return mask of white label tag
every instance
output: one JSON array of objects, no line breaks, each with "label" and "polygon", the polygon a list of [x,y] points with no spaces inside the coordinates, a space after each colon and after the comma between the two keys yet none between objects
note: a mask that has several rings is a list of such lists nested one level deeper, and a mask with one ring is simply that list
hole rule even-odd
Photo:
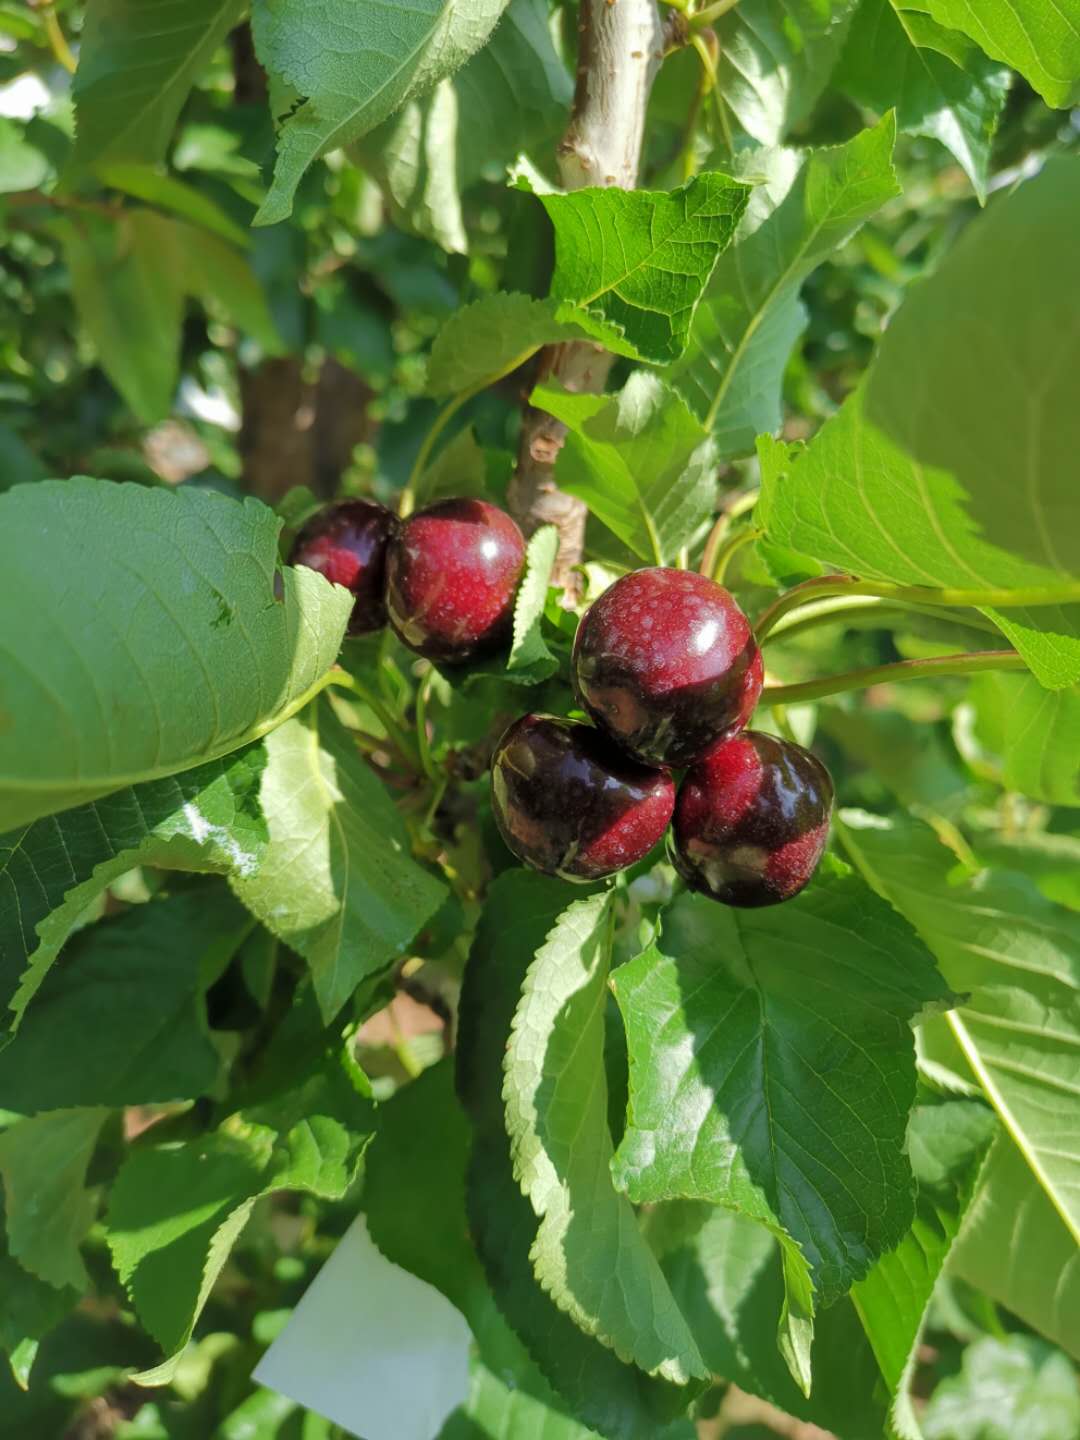
[{"label": "white label tag", "polygon": [[370,1238],[363,1215],[349,1229],[254,1372],[255,1380],[285,1395],[366,1440],[435,1440],[449,1414],[468,1397],[471,1330],[460,1313],[439,1291],[384,1258]]}]

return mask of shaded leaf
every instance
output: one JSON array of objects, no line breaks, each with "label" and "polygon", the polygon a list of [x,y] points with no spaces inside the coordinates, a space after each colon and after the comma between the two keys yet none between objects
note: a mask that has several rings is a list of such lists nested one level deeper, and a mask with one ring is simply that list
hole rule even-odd
[{"label": "shaded leaf", "polygon": [[672,563],[678,551],[715,510],[717,454],[709,436],[678,395],[656,377],[644,372],[633,373],[618,396],[573,393],[549,383],[536,386],[531,402],[566,424],[569,432],[556,468],[561,488],[585,501],[591,512],[644,561],[659,564]]},{"label": "shaded leaf", "polygon": [[647,1232],[682,1311],[686,1316],[711,1373],[777,1405],[787,1413],[853,1440],[882,1440],[886,1407],[881,1397],[878,1367],[853,1306],[845,1298],[816,1318],[813,1351],[813,1386],[808,1399],[797,1386],[777,1349],[777,1326],[786,1299],[783,1266],[778,1245],[763,1226],[729,1210],[691,1202],[676,1202],[653,1210]]},{"label": "shaded leaf", "polygon": [[94,1108],[73,1108],[21,1120],[0,1134],[0,1176],[3,1180],[9,1253],[29,1272],[57,1289],[86,1290],[90,1279],[78,1249],[97,1214],[97,1199],[85,1186],[86,1172],[108,1111]]},{"label": "shaded leaf", "polygon": [[0,603],[23,618],[7,636],[0,733],[0,826],[6,829],[135,784],[189,769],[240,748],[281,720],[334,663],[351,607],[351,596],[306,568],[280,570],[277,555],[278,518],[251,498],[242,504],[204,489],[167,490],[80,479],[18,488],[0,496]]},{"label": "shaded leaf", "polygon": [[550,291],[560,319],[576,323],[615,353],[663,364],[677,359],[685,348],[694,312],[721,252],[728,246],[747,203],[750,187],[717,172],[704,172],[671,193],[591,187],[565,194],[550,193],[539,196],[555,227],[556,263]]},{"label": "shaded leaf", "polygon": [[45,978],[12,1041],[0,1053],[0,1091],[8,1108],[27,1113],[80,1105],[124,1106],[192,1099],[211,1090],[220,1072],[220,1057],[208,1033],[203,998],[206,987],[216,979],[252,924],[243,908],[222,886],[182,892],[162,901],[137,906],[119,917],[91,926],[74,939]]},{"label": "shaded leaf", "polygon": [[175,0],[88,0],[73,89],[76,108],[75,163],[88,168],[103,161],[153,163],[163,158],[182,107],[193,82],[245,10],[244,0],[187,0],[178,11]]},{"label": "shaded leaf", "polygon": [[11,1000],[22,978],[17,1010],[25,1008],[80,916],[110,882],[140,863],[183,870],[251,873],[257,868],[266,840],[266,828],[258,801],[259,780],[266,759],[263,747],[256,745],[173,777],[121,790],[100,800],[31,823],[0,838],[0,999]]},{"label": "shaded leaf", "polygon": [[308,960],[324,1021],[330,1023],[361,981],[394,961],[446,898],[445,886],[413,861],[405,826],[383,786],[325,700],[272,732],[265,741],[268,760],[261,782],[261,804],[269,829],[269,844],[258,874],[231,879],[236,894],[271,932]]}]

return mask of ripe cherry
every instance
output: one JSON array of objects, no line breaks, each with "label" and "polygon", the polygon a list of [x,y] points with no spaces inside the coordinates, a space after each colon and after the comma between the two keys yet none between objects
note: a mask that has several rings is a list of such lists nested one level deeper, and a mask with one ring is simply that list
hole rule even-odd
[{"label": "ripe cherry", "polygon": [[574,682],[584,708],[625,750],[644,763],[683,767],[695,761],[713,742],[740,729],[751,715],[762,688],[762,660],[748,620],[727,590],[699,574],[667,568],[643,569],[621,577],[591,605],[578,630],[573,655]]},{"label": "ripe cherry", "polygon": [[805,887],[815,871],[826,843],[834,791],[828,771],[814,755],[797,745],[760,732],[745,731],[716,745],[687,773],[680,788],[675,810],[673,855],[675,866],[691,888],[734,907],[759,907],[790,899]]},{"label": "ripe cherry", "polygon": [[442,500],[412,515],[402,525],[388,552],[387,601],[391,625],[404,643],[418,653],[436,661],[458,663],[489,654],[508,644],[512,633],[514,597],[524,567],[525,543],[520,529],[506,512],[480,499],[462,498]]},{"label": "ripe cherry", "polygon": [[389,509],[370,499],[353,499],[326,506],[312,517],[297,534],[289,556],[289,563],[317,570],[329,580],[351,590],[355,598],[348,630],[354,636],[381,629],[386,623],[385,583],[387,547],[398,526],[397,517]]},{"label": "ripe cherry", "polygon": [[507,845],[521,861],[545,873],[585,881],[598,880],[639,861],[658,843],[670,820],[675,797],[674,782],[666,772],[641,766],[621,753],[606,736],[589,725],[531,713],[516,721],[503,735],[492,761],[492,794],[495,819]]}]

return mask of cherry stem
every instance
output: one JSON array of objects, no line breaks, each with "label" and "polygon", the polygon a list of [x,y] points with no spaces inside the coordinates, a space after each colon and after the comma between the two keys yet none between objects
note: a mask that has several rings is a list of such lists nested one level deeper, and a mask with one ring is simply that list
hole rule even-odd
[{"label": "cherry stem", "polygon": [[352,692],[376,717],[385,730],[389,741],[413,771],[422,769],[421,757],[385,703],[353,675],[341,669],[335,668],[326,676],[326,683]]},{"label": "cherry stem", "polygon": [[698,11],[692,13],[689,17],[691,25],[695,27],[708,26],[735,8],[740,0],[715,0],[713,3]]},{"label": "cherry stem", "polygon": [[714,556],[710,578],[717,584],[722,584],[725,578],[728,566],[733,555],[745,545],[759,538],[763,532],[755,526],[747,526],[726,538],[717,548]]},{"label": "cherry stem", "polygon": [[766,687],[761,696],[762,703],[770,705],[784,705],[814,700],[883,683],[994,671],[1027,671],[1028,667],[1023,658],[1013,650],[964,653],[928,658],[907,660],[862,668],[806,682]]},{"label": "cherry stem", "polygon": [[806,604],[776,624],[770,632],[770,640],[789,639],[808,630],[830,623],[843,623],[870,628],[885,628],[893,618],[899,619],[912,615],[922,615],[958,626],[992,634],[998,633],[994,625],[977,614],[956,610],[870,596],[835,596]]},{"label": "cherry stem", "polygon": [[737,518],[753,508],[759,497],[759,490],[755,488],[749,491],[727,497],[707,539],[699,567],[699,573],[712,578],[715,571],[718,552],[726,539],[732,523]]},{"label": "cherry stem", "polygon": [[865,595],[929,606],[984,607],[1016,608],[1068,604],[1080,601],[1080,585],[1004,590],[970,590],[897,585],[886,582],[864,581],[842,574],[833,574],[807,580],[781,595],[759,618],[755,628],[758,644],[762,643],[783,616],[808,601],[836,595]]},{"label": "cherry stem", "polygon": [[77,67],[77,62],[63,31],[52,0],[48,0],[45,4],[40,6],[45,32],[54,58],[69,74],[73,74]]},{"label": "cherry stem", "polygon": [[415,705],[417,745],[421,766],[426,777],[436,786],[440,783],[441,778],[432,754],[427,729],[427,704],[430,696],[435,670],[429,670],[420,683],[416,695]]}]

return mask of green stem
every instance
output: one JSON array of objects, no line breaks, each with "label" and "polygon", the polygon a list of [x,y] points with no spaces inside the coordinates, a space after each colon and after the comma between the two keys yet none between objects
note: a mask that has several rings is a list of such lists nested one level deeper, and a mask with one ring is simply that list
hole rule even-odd
[{"label": "green stem", "polygon": [[841,674],[807,682],[767,687],[762,693],[762,703],[770,705],[784,705],[819,699],[881,683],[889,683],[914,679],[964,675],[989,671],[1027,671],[1028,667],[1022,657],[1012,650],[967,653],[903,661],[862,668]]},{"label": "green stem", "polygon": [[355,676],[343,670],[330,671],[329,683],[352,692],[373,712],[385,730],[389,739],[404,760],[415,770],[422,769],[421,759],[415,747],[385,703]]},{"label": "green stem", "polygon": [[416,718],[416,737],[421,766],[425,775],[437,787],[441,779],[431,751],[427,730],[427,705],[434,677],[434,670],[429,670],[420,683],[417,692],[415,704]]},{"label": "green stem", "polygon": [[807,601],[835,595],[866,595],[930,606],[1015,608],[1070,604],[1080,602],[1080,584],[1073,583],[1056,587],[971,590],[897,585],[886,582],[862,581],[840,573],[806,580],[780,596],[760,617],[755,628],[759,643],[771,632],[781,618]]},{"label": "green stem", "polygon": [[65,36],[53,4],[49,3],[42,7],[42,17],[47,38],[55,59],[69,74],[73,74],[77,67],[77,62]]},{"label": "green stem", "polygon": [[454,396],[437,415],[421,446],[399,500],[399,515],[404,518],[410,514],[415,505],[416,493],[436,441],[450,420],[465,404],[484,390],[507,376],[526,362],[542,347],[538,344],[532,344],[516,354],[500,369]]},{"label": "green stem", "polygon": [[759,488],[755,488],[750,491],[727,497],[707,539],[698,572],[710,577],[714,574],[717,554],[727,535],[734,520],[754,508],[760,494]]},{"label": "green stem", "polygon": [[927,616],[985,633],[996,634],[996,626],[977,615],[955,610],[869,596],[838,596],[807,604],[782,620],[770,630],[770,639],[790,638],[821,625],[832,623],[862,624],[878,629],[887,623],[886,617],[902,617],[914,614]]},{"label": "green stem", "polygon": [[485,387],[479,386],[467,390],[454,397],[437,415],[418,452],[406,484],[399,498],[399,514],[403,519],[410,514],[415,506],[417,488],[425,470],[435,442],[458,410]]},{"label": "green stem", "polygon": [[749,525],[729,536],[717,547],[712,561],[711,578],[718,584],[722,584],[732,556],[745,545],[759,538],[762,533],[759,528]]},{"label": "green stem", "polygon": [[690,16],[691,24],[695,27],[701,27],[710,25],[735,8],[740,0],[715,0],[713,3],[694,13]]}]

